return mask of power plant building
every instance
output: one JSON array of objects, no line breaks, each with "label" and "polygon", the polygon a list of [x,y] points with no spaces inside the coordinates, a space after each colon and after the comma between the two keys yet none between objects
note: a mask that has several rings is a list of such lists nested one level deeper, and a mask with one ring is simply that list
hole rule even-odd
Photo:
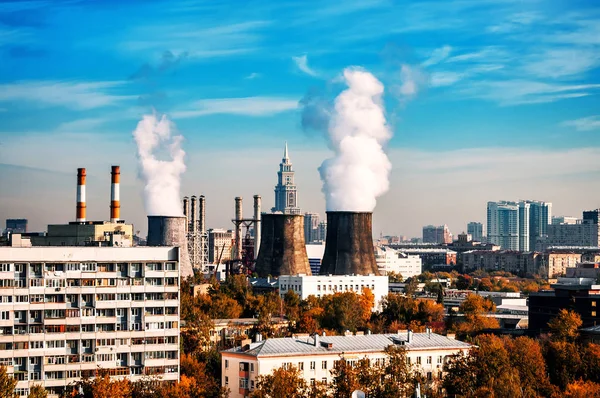
[{"label": "power plant building", "polygon": [[395,250],[386,246],[376,247],[375,256],[381,275],[387,275],[392,272],[399,274],[405,279],[420,275],[422,272],[422,258],[418,255],[413,255],[405,253],[399,250]]},{"label": "power plant building", "polygon": [[133,381],[155,376],[165,381],[176,381],[179,377],[179,249],[175,247],[145,247],[123,248],[101,247],[32,247],[26,248],[0,247],[0,347],[0,362],[17,381],[15,393],[26,396],[33,385],[41,384],[52,396],[59,396],[67,386],[86,377],[94,377],[99,368],[106,369],[111,376],[125,377]]},{"label": "power plant building", "polygon": [[234,234],[233,230],[217,229],[209,229],[208,233],[209,249],[209,262],[212,264],[224,263],[232,259],[232,250],[234,239]]}]

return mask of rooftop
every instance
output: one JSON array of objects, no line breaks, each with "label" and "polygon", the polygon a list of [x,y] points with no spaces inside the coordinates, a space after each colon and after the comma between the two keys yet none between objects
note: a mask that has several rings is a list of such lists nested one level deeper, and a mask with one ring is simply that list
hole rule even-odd
[{"label": "rooftop", "polygon": [[408,350],[435,349],[469,349],[471,345],[448,337],[433,333],[412,333],[411,341],[407,342],[408,332],[392,334],[353,335],[347,336],[318,336],[318,345],[315,345],[315,337],[295,338],[291,337],[281,338],[273,338],[253,343],[246,347],[236,347],[222,352],[227,353],[240,353],[251,356],[260,357],[296,355],[312,355],[336,353],[343,354],[378,352],[384,351],[388,346],[396,344],[404,346]]}]

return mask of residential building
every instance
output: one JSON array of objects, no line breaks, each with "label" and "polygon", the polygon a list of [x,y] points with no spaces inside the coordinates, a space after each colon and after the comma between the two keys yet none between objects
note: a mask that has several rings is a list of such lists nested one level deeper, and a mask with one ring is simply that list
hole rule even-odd
[{"label": "residential building", "polygon": [[327,221],[325,220],[321,221],[320,220],[318,227],[318,232],[317,239],[322,242],[323,242],[326,240],[327,232]]},{"label": "residential building", "polygon": [[32,385],[41,384],[49,393],[49,397],[58,397],[69,384],[95,375],[98,368],[106,369],[111,376],[125,377],[135,381],[149,376],[175,382],[179,375],[179,249],[175,247],[142,247],[124,248],[102,247],[0,247],[0,362],[17,381],[16,394],[27,396]]},{"label": "residential building", "polygon": [[473,241],[475,241],[482,242],[484,237],[483,232],[483,224],[479,222],[469,222],[467,225],[467,234],[471,235]]},{"label": "residential building", "polygon": [[570,222],[552,224],[548,226],[548,232],[547,237],[543,242],[543,248],[555,246],[600,247],[600,225],[598,222],[598,214],[599,210],[584,211],[582,220],[576,220],[575,223]]},{"label": "residential building", "polygon": [[27,219],[6,219],[6,232],[15,233],[28,233],[27,229],[28,221]]},{"label": "residential building", "polygon": [[318,275],[320,272],[320,268],[322,260],[324,255],[325,249],[325,242],[320,242],[322,243],[308,244],[306,246],[306,250],[310,268],[313,275]]},{"label": "residential building", "polygon": [[381,275],[386,275],[391,272],[401,274],[404,279],[420,275],[422,272],[422,261],[420,255],[410,255],[386,246],[380,246],[375,249],[376,261]]},{"label": "residential building", "polygon": [[540,201],[525,200],[519,203],[529,204],[529,220],[528,227],[529,243],[527,248],[521,248],[522,251],[539,250],[538,241],[543,240],[547,237],[548,231],[548,227],[552,222],[552,203]]},{"label": "residential building", "polygon": [[428,225],[423,227],[423,243],[427,243],[446,244],[452,243],[452,235],[447,225],[443,225],[439,226]]},{"label": "residential building", "polygon": [[487,209],[487,242],[498,245],[503,249],[508,250],[519,250],[519,230],[520,226],[519,221],[519,207],[517,203],[513,202],[499,201],[501,202],[488,202]]},{"label": "residential building", "polygon": [[304,213],[304,236],[306,244],[310,244],[319,242],[324,241],[324,236],[322,239],[319,233],[320,214],[316,213],[308,213]]},{"label": "residential building", "polygon": [[548,322],[558,315],[561,309],[568,309],[574,311],[579,314],[583,322],[583,327],[591,327],[600,324],[600,287],[595,278],[559,278],[557,283],[551,285],[554,291],[542,291],[535,293],[531,293],[529,297],[529,328],[540,332],[544,332],[548,330]]},{"label": "residential building", "polygon": [[213,264],[218,263],[223,263],[232,259],[232,249],[234,238],[234,234],[233,230],[215,229],[208,229],[209,253],[209,262]]},{"label": "residential building", "polygon": [[388,294],[388,276],[364,275],[313,275],[311,276],[300,274],[298,275],[283,275],[279,277],[279,294],[283,298],[288,291],[293,291],[303,300],[311,296],[321,297],[325,295],[350,291],[355,292],[360,294],[364,288],[369,288],[374,296],[374,310],[380,308],[382,299]]},{"label": "residential building", "polygon": [[553,225],[568,224],[577,224],[581,222],[582,220],[576,217],[566,216],[552,216],[552,220],[551,224]]},{"label": "residential building", "polygon": [[294,174],[288,152],[288,147],[286,141],[283,158],[278,173],[278,182],[275,188],[275,205],[272,209],[273,212],[281,212],[285,214],[301,214],[300,208],[297,205],[297,188],[294,182]]},{"label": "residential building", "polygon": [[229,389],[231,398],[247,397],[256,386],[257,377],[268,375],[280,367],[295,367],[308,384],[318,382],[329,384],[333,381],[331,372],[336,362],[342,360],[355,364],[364,357],[374,364],[380,364],[387,360],[386,348],[393,346],[403,346],[406,350],[407,361],[428,380],[440,380],[443,376],[443,366],[450,356],[470,350],[471,345],[446,336],[439,335],[431,332],[417,333],[408,331],[395,334],[380,334],[328,336],[273,338],[250,343],[221,352],[222,378],[222,386]]}]

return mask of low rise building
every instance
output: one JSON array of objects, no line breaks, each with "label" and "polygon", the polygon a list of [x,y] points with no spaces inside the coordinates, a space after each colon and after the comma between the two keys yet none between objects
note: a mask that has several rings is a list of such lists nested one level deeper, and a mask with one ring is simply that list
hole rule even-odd
[{"label": "low rise building", "polygon": [[266,339],[221,352],[222,378],[222,386],[230,389],[230,398],[246,397],[255,389],[257,377],[271,374],[277,368],[295,366],[307,383],[323,382],[329,385],[332,381],[331,371],[339,360],[355,363],[366,357],[373,365],[387,360],[386,348],[390,346],[401,346],[405,348],[408,362],[428,379],[440,379],[443,375],[443,366],[449,356],[468,351],[472,345],[448,337],[429,332],[425,333],[415,333],[408,331],[395,334],[372,334],[362,335],[295,337]]},{"label": "low rise building", "polygon": [[447,248],[438,245],[426,244],[400,244],[396,245],[389,245],[385,246],[402,252],[409,255],[417,255],[421,258],[423,268],[440,264],[453,265],[457,265],[457,252]]},{"label": "low rise building", "polygon": [[543,332],[548,330],[548,322],[559,314],[560,309],[567,309],[572,310],[579,314],[583,322],[583,327],[590,327],[600,323],[600,286],[595,279],[589,278],[559,278],[557,283],[551,285],[554,291],[542,291],[530,294],[528,303],[529,307],[529,327],[539,332]]},{"label": "low rise building", "polygon": [[279,294],[283,298],[288,291],[293,291],[303,300],[311,296],[321,297],[325,295],[350,291],[360,294],[364,288],[370,289],[374,296],[374,310],[380,308],[382,299],[388,294],[388,276],[367,275],[315,275],[311,276],[300,274],[298,275],[283,275],[279,277]]},{"label": "low rise building", "polygon": [[[258,318],[237,318],[233,319],[213,319],[213,326],[209,332],[210,339],[213,344],[221,347],[225,346],[232,347],[235,341],[241,338],[246,338],[251,335],[251,330],[258,325]],[[289,325],[289,321],[281,317],[271,317],[271,323],[275,330],[280,330],[287,329]]]},{"label": "low rise building", "polygon": [[209,229],[208,232],[209,258],[209,262],[213,264],[225,262],[232,259],[232,248],[234,236],[233,230],[215,229]]},{"label": "low rise building", "polygon": [[49,393],[49,397],[58,397],[69,384],[95,375],[98,368],[107,369],[111,376],[125,377],[134,381],[149,376],[158,377],[166,381],[177,381],[179,376],[179,249],[175,247],[140,247],[124,248],[102,247],[0,247],[0,362],[17,381],[16,390],[17,395],[27,396],[32,385],[41,384]]},{"label": "low rise building", "polygon": [[404,279],[420,275],[422,272],[422,261],[420,256],[406,254],[398,250],[393,249],[389,247],[381,246],[380,247],[376,247],[375,252],[376,261],[381,275],[386,275],[391,272],[401,274]]},{"label": "low rise building", "polygon": [[32,246],[110,246],[129,247],[133,246],[133,225],[125,223],[122,219],[118,221],[90,221],[72,222],[68,224],[62,224],[48,225],[48,230],[45,235],[31,236],[31,242]]}]

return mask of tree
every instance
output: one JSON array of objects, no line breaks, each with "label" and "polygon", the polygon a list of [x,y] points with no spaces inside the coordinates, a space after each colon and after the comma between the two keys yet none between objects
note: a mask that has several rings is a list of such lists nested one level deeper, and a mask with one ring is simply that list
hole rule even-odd
[{"label": "tree", "polygon": [[475,361],[476,361],[475,357],[463,352],[448,357],[444,366],[445,375],[442,382],[444,388],[450,396],[457,395],[466,397],[470,397],[474,396],[477,386],[477,373]]},{"label": "tree", "polygon": [[456,331],[460,333],[469,334],[485,329],[492,329],[500,327],[498,322],[495,318],[484,316],[488,313],[495,311],[495,305],[492,301],[475,294],[470,294],[460,306],[459,309],[464,315],[462,322],[454,325]]},{"label": "tree", "polygon": [[70,397],[75,398],[130,398],[132,394],[132,383],[127,379],[111,380],[108,371],[105,369],[98,369],[97,372],[96,377],[92,379],[86,378],[79,381],[73,387]]},{"label": "tree", "polygon": [[549,341],[545,344],[544,351],[544,355],[548,370],[550,381],[564,391],[570,383],[572,383],[585,375],[585,369],[579,348],[575,343],[564,341]]},{"label": "tree", "polygon": [[350,397],[354,391],[360,388],[360,382],[357,368],[354,367],[347,361],[342,356],[341,359],[334,362],[334,367],[331,372],[333,380],[333,397]]},{"label": "tree", "polygon": [[46,390],[43,386],[37,384],[33,386],[30,389],[28,397],[31,398],[47,398],[48,394]]},{"label": "tree", "polygon": [[18,396],[14,393],[14,389],[17,383],[15,379],[8,375],[6,366],[0,366],[0,398],[13,398]]},{"label": "tree", "polygon": [[600,398],[600,384],[594,382],[578,380],[568,385],[563,397],[568,398]]},{"label": "tree", "polygon": [[308,396],[309,389],[305,381],[300,375],[300,371],[293,366],[285,368],[281,367],[274,370],[272,374],[258,377],[254,391],[249,396],[253,398],[302,398]]},{"label": "tree", "polygon": [[340,293],[336,293],[332,295],[327,295],[321,298],[321,302],[324,309],[323,315],[321,321],[321,326],[325,328],[333,329],[341,333],[347,330],[354,332],[366,326],[364,307],[360,296],[354,292],[350,291]]},{"label": "tree", "polygon": [[288,290],[285,295],[283,300],[284,302],[284,309],[286,316],[289,321],[291,328],[295,327],[300,318],[300,308],[301,300],[299,296],[292,290]]},{"label": "tree", "polygon": [[388,279],[390,283],[402,283],[403,281],[403,276],[399,273],[391,271],[389,272],[387,272]]},{"label": "tree", "polygon": [[542,348],[538,341],[527,337],[520,337],[513,339],[504,337],[504,344],[510,355],[511,366],[518,370],[524,397],[548,397],[553,395],[554,389],[549,380],[546,364],[543,357]]},{"label": "tree", "polygon": [[456,281],[456,288],[460,290],[466,290],[470,288],[473,282],[473,278],[468,275],[459,275]]},{"label": "tree", "polygon": [[578,335],[578,329],[581,327],[582,323],[581,317],[576,312],[565,309],[561,309],[558,315],[549,322],[548,325],[552,332],[553,337],[558,340],[567,341],[574,341]]}]

